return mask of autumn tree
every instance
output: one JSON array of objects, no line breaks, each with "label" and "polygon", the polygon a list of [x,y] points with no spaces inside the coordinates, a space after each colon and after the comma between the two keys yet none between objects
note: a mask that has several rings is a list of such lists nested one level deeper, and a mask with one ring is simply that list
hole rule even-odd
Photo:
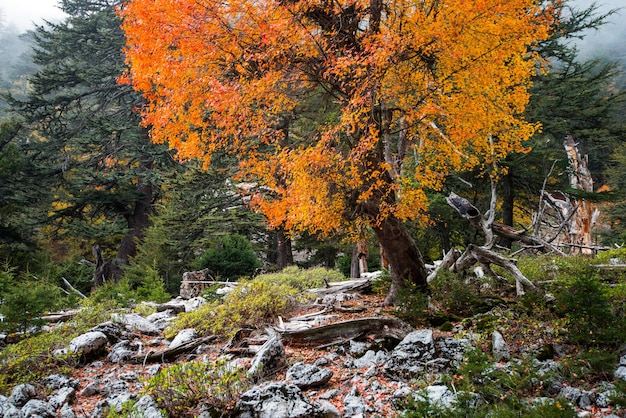
[{"label": "autumn tree", "polygon": [[[142,109],[144,125],[151,127],[152,139],[176,149],[181,159],[200,158],[208,165],[215,151],[221,149],[239,158],[239,176],[263,185],[267,193],[256,193],[251,204],[266,215],[271,226],[322,234],[351,233],[370,226],[386,252],[392,273],[392,287],[385,302],[392,303],[397,290],[412,282],[420,290],[427,290],[425,261],[403,222],[410,219],[424,219],[428,205],[425,190],[439,188],[448,172],[480,167],[486,170],[509,153],[524,150],[521,145],[537,128],[520,117],[527,102],[530,78],[538,66],[531,49],[535,42],[546,38],[553,15],[551,7],[539,9],[533,0],[486,1],[416,0],[339,0],[247,0],[232,2],[185,0],[129,0],[120,11],[127,38],[128,81],[147,98],[149,104]],[[297,123],[315,112],[317,124]],[[299,128],[298,135],[284,129],[285,121]],[[326,105],[311,107],[314,97],[321,98]]]}]

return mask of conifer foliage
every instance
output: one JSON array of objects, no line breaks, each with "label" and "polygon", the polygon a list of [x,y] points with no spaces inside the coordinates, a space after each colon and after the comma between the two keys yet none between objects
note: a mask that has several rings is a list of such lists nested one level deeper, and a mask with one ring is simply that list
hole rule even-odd
[{"label": "conifer foliage", "polygon": [[[149,142],[147,129],[139,126],[139,118],[134,109],[142,103],[142,98],[128,86],[119,85],[116,80],[124,70],[124,35],[120,28],[120,19],[115,13],[116,0],[103,0],[91,1],[65,0],[61,7],[70,16],[61,23],[38,27],[34,33],[35,45],[33,58],[39,69],[30,79],[32,89],[24,100],[14,100],[13,105],[30,126],[27,150],[31,163],[37,168],[40,182],[54,196],[50,219],[58,232],[107,247],[118,245],[115,255],[117,265],[127,264],[129,258],[136,252],[136,242],[148,225],[148,217],[158,189],[159,178],[156,171],[160,163],[167,160],[164,148]],[[112,275],[119,277],[121,270],[113,268]]]}]

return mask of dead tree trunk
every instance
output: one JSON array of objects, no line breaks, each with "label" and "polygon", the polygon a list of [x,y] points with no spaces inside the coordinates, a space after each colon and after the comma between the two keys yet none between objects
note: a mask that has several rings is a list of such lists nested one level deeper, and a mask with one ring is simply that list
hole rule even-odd
[{"label": "dead tree trunk", "polygon": [[[484,233],[486,238],[486,243],[482,246],[469,245],[461,256],[451,251],[445,258],[446,262],[441,264],[453,271],[463,271],[478,263],[485,267],[488,273],[494,274],[490,266],[494,264],[500,266],[509,272],[515,280],[517,293],[521,297],[525,292],[525,287],[535,288],[534,284],[524,276],[515,264],[514,260],[506,258],[492,250],[495,240],[495,235],[504,234],[510,239],[516,235],[511,228],[494,222],[495,200],[495,187],[492,183],[492,199],[490,209],[486,215],[482,215],[480,211],[467,200],[451,192],[447,200],[448,204],[456,210],[462,216],[469,220],[470,224]],[[526,237],[536,244],[535,238]],[[517,234],[520,241],[523,234]]]},{"label": "dead tree trunk", "polygon": [[[570,252],[580,252],[591,255],[592,253],[592,230],[599,214],[599,211],[596,205],[585,199],[578,199],[580,200],[573,202],[575,209],[567,208],[565,210],[575,211],[572,217],[565,235],[566,239],[566,243],[572,245]],[[572,189],[581,190],[587,192],[593,192],[593,180],[588,167],[588,157],[580,155],[574,139],[571,135],[567,135],[564,145],[568,158],[570,170],[569,174],[570,186]]]}]

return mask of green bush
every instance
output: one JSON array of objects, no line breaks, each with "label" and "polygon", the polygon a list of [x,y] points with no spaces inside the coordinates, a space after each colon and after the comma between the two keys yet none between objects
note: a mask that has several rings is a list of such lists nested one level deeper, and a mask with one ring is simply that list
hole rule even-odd
[{"label": "green bush", "polygon": [[35,335],[3,348],[0,352],[0,393],[8,396],[12,387],[18,384],[38,381],[51,374],[57,373],[64,374],[69,373],[77,363],[72,355],[54,355],[55,350],[65,347],[71,339],[71,335],[64,329],[57,332],[46,332]]},{"label": "green bush", "polygon": [[279,284],[255,280],[250,282],[242,282],[230,293],[225,296],[222,302],[218,301],[209,302],[192,312],[179,314],[166,331],[166,336],[172,336],[181,330],[187,328],[193,328],[203,334],[212,334],[230,336],[239,328],[262,327],[274,321],[278,315],[283,314],[291,308],[296,300],[297,290],[285,284]]},{"label": "green bush", "polygon": [[260,275],[254,281],[267,282],[286,285],[300,291],[321,287],[324,287],[326,283],[346,280],[342,273],[334,270],[330,270],[322,267],[317,267],[306,269],[301,269],[296,266],[289,266],[279,272]]},{"label": "green bush", "polygon": [[621,328],[623,321],[616,317],[612,310],[606,290],[592,267],[590,266],[583,271],[580,271],[563,283],[561,288],[556,295],[556,308],[558,313],[566,318],[569,335],[569,339],[573,342],[585,345],[594,344],[607,344],[618,343],[625,333]]},{"label": "green bush", "polygon": [[10,268],[5,268],[0,274],[0,314],[5,318],[0,324],[0,330],[7,332],[24,332],[33,328],[43,325],[44,321],[39,317],[46,312],[53,310],[58,306],[62,296],[59,288],[34,276],[30,276],[25,273],[19,278],[15,276]]},{"label": "green bush", "polygon": [[448,271],[442,271],[430,283],[432,298],[440,304],[442,310],[449,314],[455,315],[461,317],[468,317],[478,313],[482,313],[488,310],[483,304],[482,300],[479,296],[480,292],[479,288],[474,284],[469,284],[462,278]]},{"label": "green bush", "polygon": [[209,363],[199,362],[192,362],[176,364],[160,371],[147,382],[145,392],[153,397],[159,405],[167,411],[171,417],[191,417],[196,416],[194,409],[202,403],[204,407],[208,406],[212,411],[213,416],[228,416],[228,412],[233,410],[236,402],[239,398],[251,385],[246,375],[246,371],[230,365],[224,359]]},{"label": "green bush", "polygon": [[437,417],[441,418],[464,417],[488,417],[501,418],[505,417],[566,418],[575,416],[575,410],[566,402],[552,399],[539,403],[532,403],[527,400],[541,396],[542,385],[552,378],[547,375],[539,376],[533,363],[533,359],[529,357],[507,363],[504,367],[495,366],[490,356],[478,348],[465,352],[465,358],[454,376],[444,376],[440,383],[446,383],[451,390],[457,394],[457,402],[449,407],[430,403],[424,394],[419,394],[408,401],[401,412],[401,417]]},{"label": "green bush", "polygon": [[144,301],[162,303],[170,300],[171,296],[167,293],[163,279],[159,276],[159,272],[153,267],[147,267],[142,281],[136,290],[136,297],[137,301]]},{"label": "green bush", "polygon": [[410,284],[407,288],[399,290],[396,296],[396,300],[395,305],[396,309],[394,314],[399,318],[413,325],[423,324],[428,316],[427,307],[428,309],[428,296],[422,292],[414,285]]},{"label": "green bush", "polygon": [[194,268],[203,269],[207,268],[221,278],[229,280],[235,280],[241,277],[250,276],[254,273],[255,269],[262,266],[256,255],[251,244],[246,237],[239,235],[230,235],[219,238],[194,264]]},{"label": "green bush", "polygon": [[297,302],[308,300],[309,296],[302,290],[314,287],[323,286],[325,281],[336,281],[342,278],[341,274],[324,268],[315,268],[307,270],[301,270],[296,267],[289,267],[281,272],[261,275],[252,280],[240,281],[233,291],[229,293],[221,300],[214,300],[192,312],[180,314],[174,321],[167,331],[167,335],[174,335],[183,328],[194,328],[200,332],[207,334],[230,335],[240,328],[245,327],[262,327],[271,323],[280,315],[285,315]]}]

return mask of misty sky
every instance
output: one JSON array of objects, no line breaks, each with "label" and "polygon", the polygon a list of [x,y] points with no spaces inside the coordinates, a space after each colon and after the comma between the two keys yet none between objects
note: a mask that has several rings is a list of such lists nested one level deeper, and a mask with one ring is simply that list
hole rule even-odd
[{"label": "misty sky", "polygon": [[[584,55],[593,55],[594,51],[610,49],[611,44],[618,42],[622,43],[626,41],[626,0],[571,0],[570,4],[580,8],[588,6],[593,3],[600,5],[602,10],[617,9],[623,9],[611,18],[611,23],[604,25],[600,31],[587,34],[585,39],[579,46]],[[42,24],[44,20],[57,21],[63,18],[62,12],[57,8],[58,0],[0,0],[0,15],[5,25],[15,25],[21,32],[31,28],[33,23]]]},{"label": "misty sky", "polygon": [[53,21],[57,21],[63,18],[63,13],[57,8],[58,0],[0,0],[0,16],[2,16],[2,22],[6,25],[15,25],[20,31],[24,31],[33,27],[33,22],[37,24],[43,24],[44,20]]}]

